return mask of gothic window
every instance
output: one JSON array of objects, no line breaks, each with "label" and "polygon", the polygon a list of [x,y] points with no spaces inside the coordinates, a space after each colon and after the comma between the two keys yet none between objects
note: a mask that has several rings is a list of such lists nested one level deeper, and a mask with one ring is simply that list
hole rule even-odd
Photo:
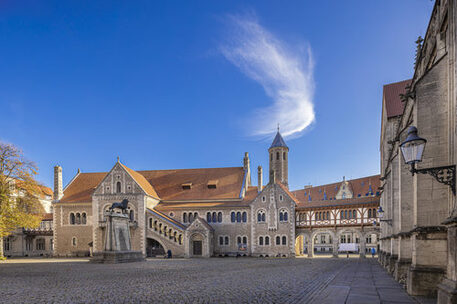
[{"label": "gothic window", "polygon": [[217,214],[218,213],[214,212],[212,214],[212,222],[216,223],[217,221]]},{"label": "gothic window", "polygon": [[71,225],[75,225],[76,221],[75,223],[75,214],[74,213],[70,213],[70,223]]},{"label": "gothic window", "polygon": [[237,222],[241,222],[241,212],[237,212],[236,216],[236,220]]},{"label": "gothic window", "polygon": [[243,236],[242,242],[243,244],[247,244],[247,237],[245,236]]},{"label": "gothic window", "polygon": [[287,222],[288,220],[288,213],[286,210],[284,213],[284,221]]},{"label": "gothic window", "polygon": [[82,216],[81,221],[83,225],[86,225],[87,219],[86,213],[82,213]]},{"label": "gothic window", "polygon": [[368,209],[368,218],[371,218],[372,216],[372,210],[370,209]]},{"label": "gothic window", "polygon": [[277,152],[276,156],[276,160],[279,160],[279,152]]},{"label": "gothic window", "polygon": [[45,250],[45,239],[43,238],[38,238],[36,241],[36,250]]},{"label": "gothic window", "polygon": [[210,223],[212,218],[211,217],[211,213],[209,212],[207,212],[207,222]]},{"label": "gothic window", "polygon": [[129,217],[130,221],[134,221],[134,210],[130,210]]},{"label": "gothic window", "polygon": [[229,237],[227,236],[225,236],[225,245],[229,245]]},{"label": "gothic window", "polygon": [[276,236],[276,245],[280,245],[281,242],[280,237],[281,236]]},{"label": "gothic window", "polygon": [[218,222],[221,223],[222,221],[222,212],[218,212]]},{"label": "gothic window", "polygon": [[247,214],[248,213],[244,212],[242,214],[242,222],[246,223],[247,221]]},{"label": "gothic window", "polygon": [[187,221],[187,213],[184,212],[183,215],[183,222],[186,223]]},{"label": "gothic window", "polygon": [[263,243],[263,238],[261,235],[259,238],[259,245],[261,245],[262,247]]},{"label": "gothic window", "polygon": [[224,240],[223,236],[219,236],[219,245],[222,245],[220,246],[224,245]]},{"label": "gothic window", "polygon": [[233,224],[236,220],[236,217],[235,212],[231,212],[231,221]]},{"label": "gothic window", "polygon": [[282,223],[283,219],[283,212],[280,212],[279,217],[279,218]]},{"label": "gothic window", "polygon": [[121,182],[118,181],[116,184],[116,193],[121,193]]},{"label": "gothic window", "polygon": [[265,245],[268,246],[270,242],[270,240],[269,236],[265,236]]},{"label": "gothic window", "polygon": [[265,222],[265,211],[261,210],[259,212],[258,210],[257,221],[260,222]]},{"label": "gothic window", "polygon": [[282,238],[282,245],[287,245],[287,238],[288,237],[284,236]]},{"label": "gothic window", "polygon": [[76,213],[76,223],[77,225],[81,224],[81,217],[80,213]]}]

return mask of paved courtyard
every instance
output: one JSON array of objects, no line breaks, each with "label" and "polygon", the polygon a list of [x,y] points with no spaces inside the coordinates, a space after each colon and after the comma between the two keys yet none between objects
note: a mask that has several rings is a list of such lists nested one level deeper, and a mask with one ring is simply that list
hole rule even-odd
[{"label": "paved courtyard", "polygon": [[60,261],[55,263],[51,260],[34,260],[33,264],[26,260],[13,260],[0,264],[0,303],[7,303],[364,303],[418,303],[417,299],[410,298],[405,292],[378,264],[374,259],[309,259],[301,258],[291,259],[214,258],[210,259],[153,259],[138,263],[108,265],[90,264],[83,260]]}]

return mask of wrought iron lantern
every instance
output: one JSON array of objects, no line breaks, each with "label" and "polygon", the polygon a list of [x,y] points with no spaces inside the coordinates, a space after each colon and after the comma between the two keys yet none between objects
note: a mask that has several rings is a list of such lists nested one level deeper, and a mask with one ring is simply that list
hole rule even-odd
[{"label": "wrought iron lantern", "polygon": [[455,165],[421,169],[416,169],[416,163],[421,162],[425,148],[426,143],[426,139],[422,138],[417,135],[417,127],[411,126],[408,131],[408,135],[404,142],[400,143],[400,147],[405,163],[411,165],[410,171],[414,177],[414,173],[427,174],[432,176],[439,182],[450,186],[454,195],[456,194],[455,182],[456,178]]},{"label": "wrought iron lantern", "polygon": [[380,222],[387,222],[390,226],[392,222],[392,219],[383,219],[384,215],[384,211],[380,205],[377,211],[379,219],[380,217]]}]

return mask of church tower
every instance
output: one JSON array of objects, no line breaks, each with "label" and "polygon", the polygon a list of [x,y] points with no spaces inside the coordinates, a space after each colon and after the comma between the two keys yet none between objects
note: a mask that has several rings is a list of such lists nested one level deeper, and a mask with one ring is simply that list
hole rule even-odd
[{"label": "church tower", "polygon": [[288,187],[288,155],[289,149],[286,144],[280,133],[278,128],[277,133],[269,149],[269,157],[270,183],[280,182]]}]

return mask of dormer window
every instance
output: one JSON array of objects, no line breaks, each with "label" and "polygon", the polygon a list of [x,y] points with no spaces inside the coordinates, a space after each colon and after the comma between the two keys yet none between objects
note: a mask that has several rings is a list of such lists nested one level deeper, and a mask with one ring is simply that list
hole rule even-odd
[{"label": "dormer window", "polygon": [[211,180],[209,181],[208,182],[207,187],[210,189],[216,189],[217,187],[218,180]]},{"label": "dormer window", "polygon": [[185,183],[183,184],[182,185],[182,189],[185,190],[190,190],[192,186],[192,183]]}]

